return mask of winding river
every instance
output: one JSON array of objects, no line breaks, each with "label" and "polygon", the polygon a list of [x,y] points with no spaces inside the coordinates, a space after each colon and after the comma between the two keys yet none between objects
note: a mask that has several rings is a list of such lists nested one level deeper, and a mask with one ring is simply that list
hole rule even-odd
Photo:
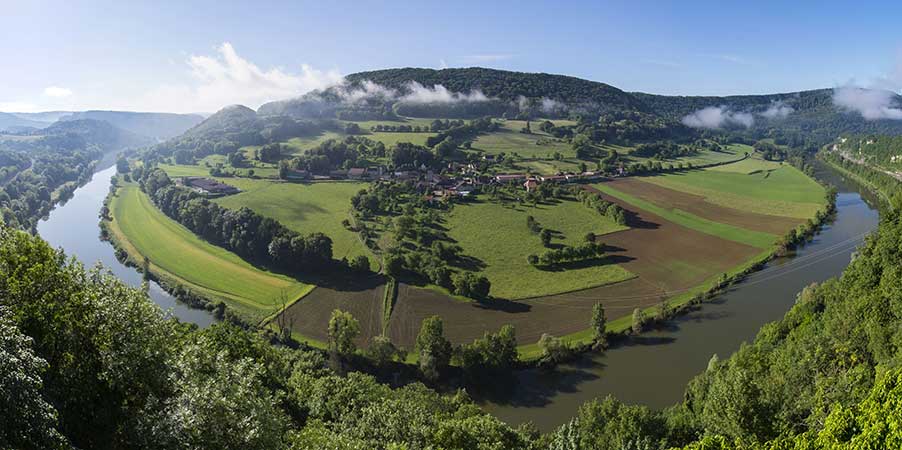
[{"label": "winding river", "polygon": [[[704,369],[713,354],[726,358],[744,342],[751,341],[763,324],[781,318],[794,302],[796,295],[805,285],[839,275],[849,262],[852,254],[865,235],[877,227],[878,215],[866,193],[828,169],[821,169],[818,176],[838,186],[837,217],[810,243],[790,257],[774,260],[764,269],[697,310],[670,321],[662,328],[631,339],[602,354],[591,353],[554,371],[526,370],[518,372],[508,390],[480,400],[486,410],[512,424],[532,421],[542,432],[551,430],[570,418],[584,402],[610,394],[627,403],[641,403],[658,409],[680,402],[687,382]],[[108,166],[96,172],[90,182],[75,191],[73,198],[55,210],[37,226],[39,234],[54,246],[62,248],[88,265],[100,262],[129,284],[141,286],[142,274],[116,260],[112,245],[99,239],[98,215],[116,169]],[[206,311],[191,309],[179,303],[154,283],[150,283],[149,293],[152,300],[181,320],[207,326],[215,320]]]},{"label": "winding river", "polygon": [[[70,256],[75,256],[86,265],[90,266],[100,262],[122,280],[133,286],[140,287],[143,281],[143,275],[135,269],[124,265],[116,259],[114,249],[110,243],[100,240],[99,215],[105,198],[109,192],[112,177],[116,174],[116,166],[109,166],[110,162],[105,160],[100,165],[107,168],[96,171],[89,182],[75,191],[73,198],[53,210],[47,218],[39,222],[37,229],[40,236],[55,247],[60,247]],[[154,282],[150,282],[148,288],[151,299],[165,310],[185,322],[189,322],[205,327],[214,322],[214,318],[205,310],[193,309],[179,302]]]},{"label": "winding river", "polygon": [[838,187],[837,215],[813,240],[790,257],[776,259],[729,290],[696,310],[666,323],[662,328],[628,340],[603,354],[593,353],[585,355],[573,363],[560,366],[554,371],[526,370],[518,372],[509,389],[482,400],[484,409],[511,424],[531,421],[542,431],[550,431],[575,415],[580,405],[593,399],[612,395],[625,403],[646,405],[655,408],[663,408],[681,402],[687,384],[691,378],[704,371],[713,354],[725,359],[744,343],[752,341],[762,325],[782,318],[793,304],[797,294],[806,285],[839,275],[848,264],[854,251],[868,233],[876,228],[879,218],[871,195],[827,168],[821,168],[816,176]]}]

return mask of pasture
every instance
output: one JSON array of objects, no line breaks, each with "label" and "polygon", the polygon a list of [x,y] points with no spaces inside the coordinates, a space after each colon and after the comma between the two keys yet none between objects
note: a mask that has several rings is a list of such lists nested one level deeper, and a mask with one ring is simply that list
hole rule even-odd
[{"label": "pasture", "polygon": [[473,142],[472,148],[488,154],[496,154],[505,153],[509,155],[516,154],[525,158],[542,158],[551,157],[555,152],[572,158],[575,154],[568,142],[553,137],[539,130],[540,122],[536,121],[531,122],[532,135],[519,132],[526,125],[525,121],[507,120],[498,131],[481,135]]},{"label": "pasture", "polygon": [[740,172],[727,171],[726,166],[715,168],[644,177],[643,181],[704,197],[707,202],[748,212],[804,219],[813,217],[816,212],[823,207],[825,191],[819,184],[794,167],[784,164],[776,168],[760,170],[754,169],[746,173],[741,172],[756,165],[766,167],[769,163],[752,161],[748,162],[743,161],[744,165],[739,167]]},{"label": "pasture", "polygon": [[[366,187],[366,183],[348,182],[292,183],[279,181],[238,178],[219,178],[218,180],[235,186],[243,191],[238,194],[219,198],[214,201],[224,207],[232,209],[247,207],[260,214],[278,221],[288,228],[303,234],[314,232],[322,232],[333,240],[333,258],[338,259],[370,254],[355,232],[348,230],[342,225],[342,221],[349,218],[350,200],[353,195]],[[379,267],[371,257],[371,267]]]},{"label": "pasture", "polygon": [[282,301],[292,301],[305,294],[313,287],[286,276],[270,272],[254,266],[233,253],[202,240],[186,228],[166,216],[154,206],[149,198],[135,184],[126,184],[120,188],[110,204],[112,219],[110,227],[117,239],[137,262],[145,257],[149,259],[152,271],[166,278],[171,278],[214,299],[220,299],[240,311],[255,318],[264,317],[281,307]]},{"label": "pasture", "polygon": [[591,186],[602,192],[625,202],[635,208],[639,208],[657,215],[669,221],[691,229],[732,241],[741,243],[764,249],[773,245],[779,236],[773,234],[749,230],[702,217],[668,205],[660,205],[655,203],[627,193],[612,187],[611,183],[598,183]]},{"label": "pasture", "polygon": [[[527,228],[527,216],[532,215],[541,227],[553,230],[552,248],[564,245],[578,245],[584,242],[585,235],[590,232],[602,235],[626,229],[576,201],[566,200],[553,204],[540,204],[535,207],[523,205],[503,205],[487,200],[455,206],[447,218],[448,235],[463,248],[463,253],[472,258],[470,269],[484,272],[492,283],[491,293],[495,298],[514,299],[541,296],[583,289],[625,280],[633,276],[609,258],[574,264],[558,270],[536,268],[528,263],[527,258],[530,254],[541,254],[548,249],[543,247],[539,236]],[[601,235],[600,240],[605,243],[606,237]]]}]

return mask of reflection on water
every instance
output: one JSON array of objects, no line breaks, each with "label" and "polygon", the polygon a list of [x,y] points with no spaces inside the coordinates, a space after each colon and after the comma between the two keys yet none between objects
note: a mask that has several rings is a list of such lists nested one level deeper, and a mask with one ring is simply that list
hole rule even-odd
[{"label": "reflection on water", "polygon": [[[75,191],[73,198],[51,212],[48,218],[40,222],[37,229],[40,236],[55,247],[60,247],[70,256],[75,256],[86,265],[90,266],[100,262],[118,277],[133,286],[141,286],[143,279],[142,274],[120,263],[115,257],[112,245],[99,239],[99,214],[105,198],[109,191],[110,181],[115,174],[115,166],[94,173],[90,182]],[[208,326],[215,320],[209,313],[203,310],[192,309],[178,302],[155,283],[151,282],[149,286],[149,295],[153,301],[183,321],[197,324],[202,327]]]},{"label": "reflection on water", "polygon": [[484,398],[484,409],[513,425],[531,420],[541,431],[550,431],[575,415],[580,405],[592,399],[611,395],[627,403],[641,403],[658,409],[680,402],[689,379],[705,369],[713,354],[728,358],[742,343],[752,341],[762,325],[781,318],[795,301],[796,295],[804,286],[839,275],[849,262],[854,250],[866,234],[877,227],[878,213],[862,197],[855,186],[849,185],[830,172],[818,175],[838,187],[837,218],[793,257],[774,260],[767,267],[700,308],[671,321],[659,329],[628,340],[603,354],[587,354],[577,361],[552,371],[528,370],[518,372],[509,387]]}]

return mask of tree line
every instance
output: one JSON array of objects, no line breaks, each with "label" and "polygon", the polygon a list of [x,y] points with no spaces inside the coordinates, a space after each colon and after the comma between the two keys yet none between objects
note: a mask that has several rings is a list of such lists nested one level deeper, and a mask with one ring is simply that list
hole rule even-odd
[{"label": "tree line", "polygon": [[242,257],[287,270],[322,270],[332,265],[332,241],[328,236],[318,232],[302,235],[281,225],[278,221],[260,215],[245,207],[237,210],[226,209],[195,192],[175,185],[163,170],[151,168],[146,170],[138,167],[133,175],[140,184],[142,189],[162,212],[206,240],[231,251]]}]

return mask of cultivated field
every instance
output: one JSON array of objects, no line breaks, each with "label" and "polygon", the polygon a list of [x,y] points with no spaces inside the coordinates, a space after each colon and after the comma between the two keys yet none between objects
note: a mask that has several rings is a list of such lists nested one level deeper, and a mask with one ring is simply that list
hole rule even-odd
[{"label": "cultivated field", "polygon": [[203,241],[189,230],[167,217],[155,207],[147,196],[135,184],[127,184],[120,188],[110,205],[112,217],[111,229],[123,246],[140,262],[145,256],[150,260],[151,270],[165,277],[173,278],[216,299],[221,299],[231,306],[256,317],[265,316],[279,308],[283,300],[291,301],[308,292],[312,287],[286,276],[269,272],[255,267],[238,256],[222,248]]},{"label": "cultivated field", "polygon": [[[346,182],[295,183],[241,178],[219,178],[220,181],[237,187],[243,191],[238,194],[216,199],[215,202],[224,207],[235,209],[247,207],[264,216],[275,219],[287,227],[300,233],[321,232],[333,239],[333,257],[337,259],[344,257],[350,258],[359,255],[370,256],[369,252],[355,233],[342,226],[342,221],[349,218],[350,198],[360,190],[366,187],[366,183]],[[373,268],[379,267],[373,262]]]},{"label": "cultivated field", "polygon": [[[726,171],[726,166],[710,169],[669,174],[642,178],[644,181],[704,197],[707,202],[748,212],[804,219],[812,217],[823,205],[824,191],[821,186],[798,170],[786,164],[770,169],[763,169],[772,163],[753,161],[745,162],[738,172]],[[763,168],[743,172],[756,164]]]},{"label": "cultivated field", "polygon": [[601,235],[625,229],[576,201],[567,200],[551,204],[540,204],[536,207],[521,205],[503,206],[499,203],[485,200],[455,206],[447,221],[448,233],[463,249],[463,253],[475,259],[470,269],[483,271],[492,283],[491,295],[499,298],[512,299],[540,296],[582,289],[624,280],[634,276],[621,268],[610,258],[570,266],[563,270],[543,270],[532,266],[526,261],[529,254],[540,254],[547,250],[543,247],[539,236],[527,228],[527,216],[532,215],[542,227],[555,231],[552,247],[562,245],[577,245],[583,242],[586,234],[590,232]]},{"label": "cultivated field", "polygon": [[332,310],[339,309],[349,312],[360,322],[361,334],[356,341],[358,346],[366,346],[371,338],[382,333],[382,310],[384,278],[376,274],[333,282],[330,286],[320,286],[286,309],[280,320],[273,320],[270,325],[278,327],[279,323],[286,327],[290,327],[295,336],[313,345],[321,345],[329,340],[327,327]]}]

